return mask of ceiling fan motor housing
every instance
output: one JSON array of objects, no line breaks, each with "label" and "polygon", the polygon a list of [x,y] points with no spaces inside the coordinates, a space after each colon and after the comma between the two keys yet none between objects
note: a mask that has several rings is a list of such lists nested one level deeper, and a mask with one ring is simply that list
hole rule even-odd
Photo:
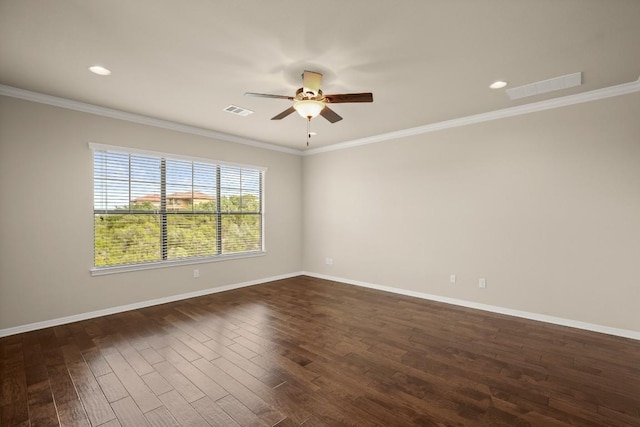
[{"label": "ceiling fan motor housing", "polygon": [[304,100],[309,100],[324,101],[324,97],[322,94],[322,90],[318,89],[317,93],[312,91],[305,91],[305,88],[299,88],[296,92],[295,99],[299,101]]}]

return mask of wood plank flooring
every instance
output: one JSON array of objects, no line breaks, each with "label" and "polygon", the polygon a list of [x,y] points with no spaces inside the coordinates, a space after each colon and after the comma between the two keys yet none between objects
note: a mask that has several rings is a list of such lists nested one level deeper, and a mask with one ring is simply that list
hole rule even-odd
[{"label": "wood plank flooring", "polygon": [[1,426],[282,426],[513,426],[640,426],[640,341],[577,330],[386,293],[308,277],[298,277],[17,335],[0,339]]}]

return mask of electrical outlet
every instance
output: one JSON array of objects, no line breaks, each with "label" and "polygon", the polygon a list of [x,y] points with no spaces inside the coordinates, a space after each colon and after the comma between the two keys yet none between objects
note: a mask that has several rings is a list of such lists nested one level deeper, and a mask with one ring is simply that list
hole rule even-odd
[{"label": "electrical outlet", "polygon": [[479,288],[483,288],[483,289],[487,287],[487,282],[485,278],[480,278],[478,283],[479,287]]},{"label": "electrical outlet", "polygon": [[450,276],[450,280],[449,280],[451,284],[455,284],[456,282],[456,276],[455,274],[451,274]]},{"label": "electrical outlet", "polygon": [[199,278],[200,275],[199,270],[200,269],[194,269],[193,272],[193,277],[195,278]]},{"label": "electrical outlet", "polygon": [[325,261],[326,265],[332,265],[333,263],[333,259],[331,258],[326,258]]}]

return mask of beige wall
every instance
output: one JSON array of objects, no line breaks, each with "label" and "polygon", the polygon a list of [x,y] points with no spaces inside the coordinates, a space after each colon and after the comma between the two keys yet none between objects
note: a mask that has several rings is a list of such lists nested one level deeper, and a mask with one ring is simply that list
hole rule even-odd
[{"label": "beige wall", "polygon": [[[305,270],[336,277],[640,332],[640,187],[640,93],[348,149],[304,157],[274,152],[0,96],[0,330],[82,313]],[[87,141],[250,164],[267,167],[266,205],[267,256],[199,265],[201,278],[192,278],[192,265],[93,277],[89,273],[92,262],[92,160]],[[488,288],[481,291],[476,284],[479,277],[488,278]],[[455,286],[448,283],[450,273],[459,277]],[[333,257],[334,265],[325,265],[325,257]]]},{"label": "beige wall", "polygon": [[[216,287],[298,272],[301,267],[301,157],[294,155],[260,149],[93,115],[11,98],[0,97],[0,330],[58,318]],[[266,256],[245,259],[92,277],[90,271],[93,256],[92,189],[92,154],[87,141],[268,167],[266,182]],[[194,268],[200,269],[200,279],[192,278]]]},{"label": "beige wall", "polygon": [[[640,118],[640,94],[632,94],[599,101],[305,157],[303,162],[304,270],[335,277],[628,330],[640,332]],[[487,278],[487,289],[481,290],[478,286],[479,277]],[[449,274],[457,274],[458,283],[449,285]],[[325,265],[325,257],[333,258],[333,265]]]}]

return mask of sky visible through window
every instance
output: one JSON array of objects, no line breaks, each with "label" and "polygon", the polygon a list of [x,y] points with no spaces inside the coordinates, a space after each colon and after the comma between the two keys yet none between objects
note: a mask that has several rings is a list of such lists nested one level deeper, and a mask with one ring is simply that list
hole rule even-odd
[{"label": "sky visible through window", "polygon": [[[131,155],[122,153],[94,151],[94,210],[101,211],[125,209],[138,200],[151,196],[159,196],[161,191],[161,157]],[[201,194],[216,199],[216,164],[170,159],[166,159],[166,194]],[[260,190],[260,171],[236,166],[220,165],[220,194],[222,198],[234,196],[252,195],[259,198]]]}]

